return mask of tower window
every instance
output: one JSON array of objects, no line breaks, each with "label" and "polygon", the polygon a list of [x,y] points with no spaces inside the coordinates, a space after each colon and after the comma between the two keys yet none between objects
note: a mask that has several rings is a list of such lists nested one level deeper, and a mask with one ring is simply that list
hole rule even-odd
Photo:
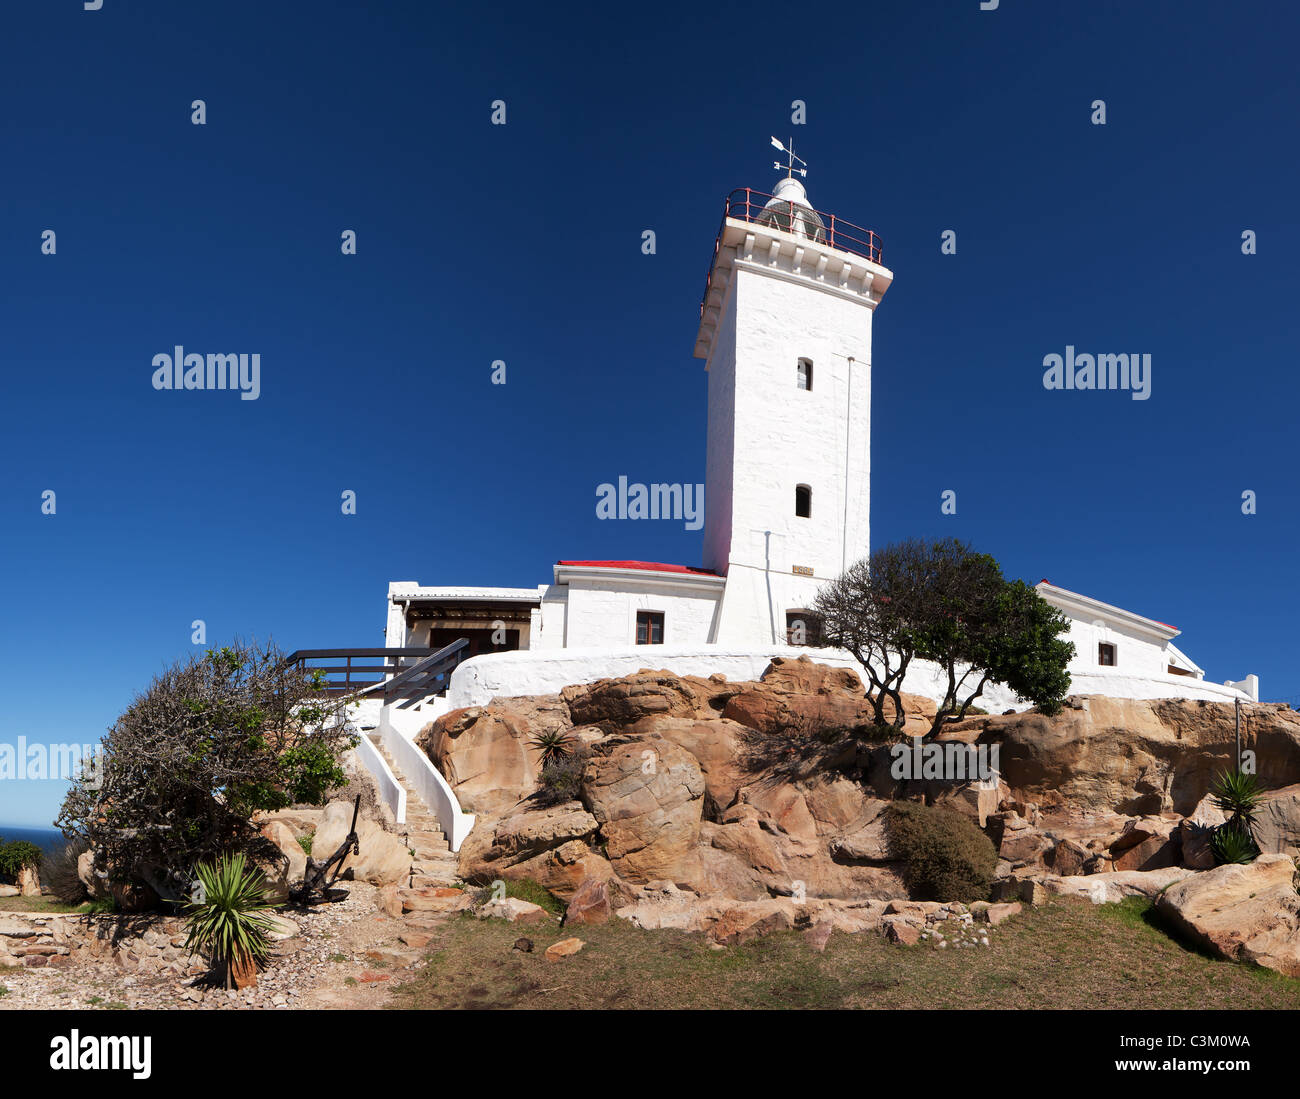
[{"label": "tower window", "polygon": [[806,358],[799,358],[797,368],[797,389],[809,391],[813,389],[813,364],[811,360]]},{"label": "tower window", "polygon": [[664,616],[662,612],[638,611],[636,619],[636,645],[663,644]]},{"label": "tower window", "polygon": [[786,612],[787,634],[787,644],[794,646],[808,646],[817,647],[821,645],[821,635],[822,625],[820,617],[810,612],[802,610],[792,610]]},{"label": "tower window", "polygon": [[1113,644],[1103,642],[1099,643],[1098,662],[1100,666],[1112,667],[1116,665],[1116,650]]},{"label": "tower window", "polygon": [[797,485],[795,495],[795,513],[797,517],[807,518],[811,516],[812,489],[807,485]]}]

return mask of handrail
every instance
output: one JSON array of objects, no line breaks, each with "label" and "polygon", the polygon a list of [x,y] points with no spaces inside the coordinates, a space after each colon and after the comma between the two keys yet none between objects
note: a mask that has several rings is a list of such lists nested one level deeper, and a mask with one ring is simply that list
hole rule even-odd
[{"label": "handrail", "polygon": [[705,291],[701,301],[701,317],[705,310],[714,269],[728,219],[766,225],[863,258],[877,264],[883,264],[883,252],[879,237],[874,232],[831,214],[815,210],[808,206],[783,199],[774,200],[773,195],[748,188],[737,188],[726,197],[720,226],[706,279]]},{"label": "handrail", "polygon": [[[283,667],[297,666],[302,672],[321,672],[325,677],[320,689],[326,695],[345,695],[368,692],[381,687],[390,688],[394,683],[413,689],[437,683],[444,671],[448,672],[463,659],[463,651],[468,645],[467,639],[461,639],[438,650],[423,647],[299,649],[285,658]],[[442,668],[450,660],[450,666]]]}]

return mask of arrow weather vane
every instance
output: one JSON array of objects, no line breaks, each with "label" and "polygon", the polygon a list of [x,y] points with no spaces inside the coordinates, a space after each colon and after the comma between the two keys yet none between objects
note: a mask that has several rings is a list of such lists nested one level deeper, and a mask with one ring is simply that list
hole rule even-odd
[{"label": "arrow weather vane", "polygon": [[[774,162],[774,170],[787,170],[787,178],[791,178],[796,171],[805,179],[807,175],[806,161],[796,155],[793,150],[793,138],[789,142],[789,147],[782,144],[776,137],[771,137],[771,145],[787,155],[788,160],[786,165],[782,165],[778,162]],[[795,168],[795,161],[804,166],[801,168]]]}]

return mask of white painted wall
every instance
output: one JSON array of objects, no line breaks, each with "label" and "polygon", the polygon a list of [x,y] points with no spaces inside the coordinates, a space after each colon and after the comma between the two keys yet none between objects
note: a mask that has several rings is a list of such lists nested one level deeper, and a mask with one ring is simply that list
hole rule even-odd
[{"label": "white painted wall", "polygon": [[702,590],[698,584],[684,583],[678,585],[665,580],[642,582],[631,576],[626,579],[581,580],[574,578],[568,582],[566,641],[569,648],[597,649],[636,646],[636,616],[638,611],[654,611],[664,614],[664,645],[705,645],[711,640],[720,594],[719,590]]},{"label": "white painted wall", "polygon": [[[869,552],[869,469],[872,311],[877,297],[843,291],[834,279],[817,278],[813,267],[794,268],[794,245],[787,243],[774,264],[760,242],[747,260],[743,246],[729,262],[730,276],[709,361],[709,415],[706,484],[705,566],[729,576],[716,639],[723,646],[783,639],[786,609],[806,609],[818,586]],[[795,515],[796,486],[812,488],[811,516]],[[798,389],[798,362],[802,357],[813,361],[812,390]],[[793,574],[795,566],[812,570],[815,580]]]},{"label": "white painted wall", "polygon": [[[1070,622],[1069,638],[1077,650],[1068,667],[1072,676],[1115,673],[1128,677],[1168,676],[1167,670],[1171,657],[1167,650],[1168,642],[1123,625],[1057,607]],[[1099,665],[1099,646],[1102,642],[1114,644],[1116,652],[1116,663],[1112,669]]]}]

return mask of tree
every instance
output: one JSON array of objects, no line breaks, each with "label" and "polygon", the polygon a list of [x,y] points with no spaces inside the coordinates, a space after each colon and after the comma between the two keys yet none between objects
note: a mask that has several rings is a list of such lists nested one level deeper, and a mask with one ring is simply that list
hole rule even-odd
[{"label": "tree", "polygon": [[960,541],[950,539],[929,543],[913,540],[882,548],[823,589],[815,603],[828,641],[851,652],[865,668],[875,693],[872,699],[878,724],[884,724],[884,698],[894,701],[893,725],[901,726],[904,719],[900,694],[905,672],[916,658],[936,662],[944,678],[944,692],[928,735],[936,734],[946,723],[963,719],[988,682],[1002,682],[1045,712],[1057,710],[1071,682],[1066,668],[1075,648],[1060,636],[1069,628],[1066,619],[1021,581],[1007,582],[993,557],[976,553]]},{"label": "tree", "polygon": [[318,678],[287,666],[275,646],[239,642],[167,667],[112,725],[102,743],[101,765],[72,784],[55,823],[68,835],[82,838],[95,852],[96,866],[118,882],[145,882],[164,898],[177,900],[188,892],[194,865],[228,853],[263,854],[267,849],[252,821],[253,813],[303,803],[322,804],[330,790],[346,781],[339,756],[356,742],[343,713],[343,702],[322,697]]}]

